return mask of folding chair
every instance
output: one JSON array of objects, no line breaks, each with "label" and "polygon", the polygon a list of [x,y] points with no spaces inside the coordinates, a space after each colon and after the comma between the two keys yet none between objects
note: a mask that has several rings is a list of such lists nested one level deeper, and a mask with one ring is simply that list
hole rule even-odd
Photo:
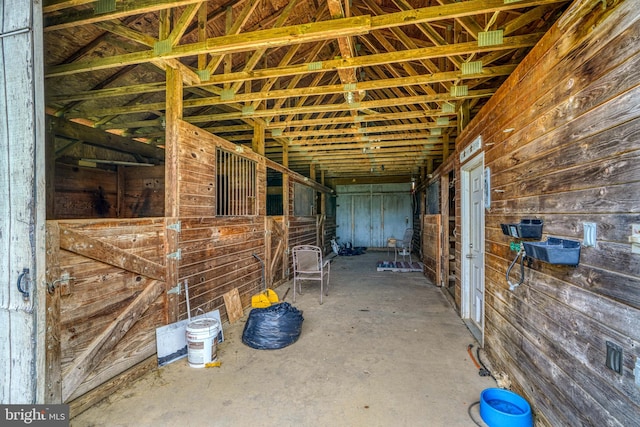
[{"label": "folding chair", "polygon": [[326,275],[326,288],[325,295],[328,295],[328,291],[330,275],[330,260],[323,260],[322,252],[320,248],[316,246],[306,245],[299,245],[292,248],[292,252],[294,273],[294,278],[293,289],[294,287],[293,301],[296,302],[296,292],[302,294],[300,281],[307,280],[311,280],[320,281],[320,304],[322,304],[323,291],[324,287],[324,278]]}]

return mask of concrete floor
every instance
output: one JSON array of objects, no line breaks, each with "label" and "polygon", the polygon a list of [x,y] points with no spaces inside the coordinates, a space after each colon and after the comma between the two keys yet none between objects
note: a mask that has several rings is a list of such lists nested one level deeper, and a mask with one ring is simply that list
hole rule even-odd
[{"label": "concrete floor", "polygon": [[[242,344],[242,331],[249,312],[233,325],[223,324],[225,341],[217,347],[221,368],[190,368],[185,357],[145,376],[71,420],[71,426],[344,426],[475,426],[468,413],[469,405],[477,401],[482,390],[496,385],[490,377],[480,377],[467,352],[468,344],[477,345],[469,331],[438,288],[429,283],[421,273],[376,272],[376,261],[387,259],[387,252],[370,252],[362,256],[336,258],[332,264],[330,293],[319,306],[319,286],[311,281],[303,284],[303,293],[294,305],[305,313],[300,339],[294,344],[280,350],[256,350]],[[292,285],[289,281],[276,290],[281,297]],[[482,426],[476,405],[472,413]],[[292,288],[286,300],[292,303]]]}]

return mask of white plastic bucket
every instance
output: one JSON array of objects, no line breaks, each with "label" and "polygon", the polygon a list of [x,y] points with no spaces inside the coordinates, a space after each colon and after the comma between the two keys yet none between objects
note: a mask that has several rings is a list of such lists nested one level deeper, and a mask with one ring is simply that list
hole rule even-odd
[{"label": "white plastic bucket", "polygon": [[186,326],[186,333],[188,353],[188,362],[191,367],[198,368],[203,368],[206,364],[217,360],[217,345],[220,326],[219,322],[215,319],[211,318],[203,318],[192,321]]}]

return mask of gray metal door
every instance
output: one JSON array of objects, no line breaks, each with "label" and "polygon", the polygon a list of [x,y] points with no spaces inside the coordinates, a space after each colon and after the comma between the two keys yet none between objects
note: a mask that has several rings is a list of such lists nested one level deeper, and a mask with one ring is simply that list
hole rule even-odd
[{"label": "gray metal door", "polygon": [[338,198],[337,202],[336,219],[338,227],[337,234],[340,243],[351,242],[354,246],[375,247],[386,247],[388,238],[394,237],[400,241],[405,229],[410,226],[412,216],[410,183],[405,184],[385,184],[337,186],[336,191]]}]

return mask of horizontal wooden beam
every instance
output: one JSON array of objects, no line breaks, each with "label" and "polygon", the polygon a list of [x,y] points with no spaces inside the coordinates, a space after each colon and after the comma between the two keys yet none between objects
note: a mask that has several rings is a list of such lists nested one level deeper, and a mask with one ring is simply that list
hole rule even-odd
[{"label": "horizontal wooden beam", "polygon": [[343,68],[357,68],[427,59],[446,57],[454,55],[465,55],[498,51],[507,51],[534,46],[545,33],[533,33],[528,35],[505,37],[501,45],[479,47],[477,42],[464,42],[440,46],[427,47],[347,58],[336,59],[278,67],[254,70],[250,72],[244,71],[212,75],[205,84],[219,84],[232,82],[298,75],[305,75],[309,73],[333,71]]},{"label": "horizontal wooden beam", "polygon": [[[153,50],[148,50],[86,61],[54,66],[46,73],[46,77],[60,76],[154,61],[160,59],[168,59],[207,54],[218,55],[332,39],[340,37],[360,35],[381,29],[474,15],[523,8],[540,5],[566,2],[566,0],[524,0],[506,3],[502,0],[472,0],[463,2],[399,12],[373,17],[366,15],[264,30],[212,38],[200,42],[175,46],[168,52],[158,53]],[[64,25],[51,23],[45,27],[45,31],[83,24],[106,19],[101,14],[80,22],[67,21]],[[160,3],[150,7],[155,7],[159,10],[167,8],[166,4]],[[182,0],[184,4],[197,3],[197,0]]]},{"label": "horizontal wooden beam", "polygon": [[158,53],[153,50],[147,50],[85,61],[54,66],[46,73],[46,77],[60,76],[149,62],[161,59],[174,59],[203,54],[218,55],[241,52],[265,48],[269,48],[320,41],[335,38],[342,35],[356,35],[365,34],[370,26],[370,17],[365,16],[329,21],[324,21],[287,27],[283,27],[218,37],[210,38],[205,41],[175,46],[163,53]]},{"label": "horizontal wooden beam", "polygon": [[47,116],[49,123],[54,134],[68,138],[82,141],[86,143],[121,152],[140,155],[152,159],[163,161],[165,156],[164,149],[160,148],[129,138],[117,135],[94,128],[52,116]]},{"label": "horizontal wooden beam", "polygon": [[332,193],[333,190],[292,170],[272,160],[266,158],[266,166],[269,168],[284,174],[288,174],[293,180],[304,184],[320,192],[325,193]]},{"label": "horizontal wooden beam", "polygon": [[66,228],[60,228],[60,247],[65,250],[129,271],[158,280],[164,280],[166,272],[164,266],[123,250],[111,244],[91,237]]},{"label": "horizontal wooden beam", "polygon": [[[44,24],[44,32],[51,31],[74,27],[122,18],[133,15],[140,15],[151,12],[155,12],[166,9],[186,6],[190,4],[199,3],[204,0],[122,0],[115,3],[115,10],[111,12],[101,13],[96,13],[95,8],[88,8],[81,9],[68,13],[49,16],[45,15]],[[55,7],[60,8],[74,2],[81,4],[86,3],[86,0],[73,0],[68,2],[54,2],[44,7],[45,13],[53,11]]]}]

